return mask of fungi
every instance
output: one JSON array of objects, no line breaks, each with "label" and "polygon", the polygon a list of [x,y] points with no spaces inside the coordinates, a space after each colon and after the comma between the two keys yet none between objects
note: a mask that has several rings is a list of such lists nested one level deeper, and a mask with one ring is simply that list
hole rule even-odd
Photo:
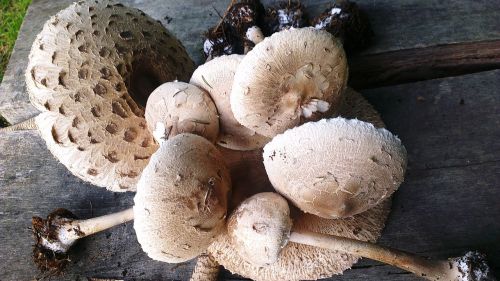
[{"label": "fungi", "polygon": [[134,198],[134,228],[139,242],[142,248],[152,259],[172,263],[178,263],[192,259],[204,252],[208,246],[224,228],[227,210],[228,198],[231,187],[230,175],[221,154],[214,145],[202,137],[191,134],[179,134],[163,143],[144,170],[138,185],[137,192]]},{"label": "fungi", "polygon": [[231,107],[237,121],[248,128],[268,137],[272,137],[306,121],[313,120],[337,111],[347,80],[347,61],[340,42],[329,33],[311,28],[302,28],[282,31],[274,34],[260,43],[244,57],[236,72],[230,97]]},{"label": "fungi", "polygon": [[353,216],[371,208],[392,195],[403,181],[406,168],[406,150],[398,138],[385,129],[381,128],[377,129],[372,124],[354,119],[350,120],[339,117],[331,119],[324,119],[317,122],[310,122],[289,130],[282,134],[277,136],[264,147],[264,164],[270,180],[277,191],[285,196],[303,211],[325,218],[340,218]]},{"label": "fungi", "polygon": [[171,137],[181,133],[190,133],[202,136],[214,143],[219,133],[219,123],[216,106],[210,97],[206,92],[195,86],[184,82],[167,82],[155,89],[148,98],[145,114],[148,127],[156,141],[161,143]]},{"label": "fungi", "polygon": [[36,38],[31,49],[28,66],[25,73],[27,88],[32,105],[43,112],[36,118],[36,124],[51,153],[76,176],[95,185],[105,187],[113,191],[134,191],[140,174],[157,146],[146,127],[143,108],[150,93],[161,83],[177,79],[187,81],[194,68],[194,64],[179,41],[158,22],[136,9],[111,1],[80,1],[71,5],[48,20]]},{"label": "fungi", "polygon": [[220,133],[217,140],[217,144],[230,149],[239,150],[251,150],[263,147],[270,139],[260,135],[254,131],[240,124],[235,118],[231,109],[230,96],[234,75],[244,55],[230,55],[215,58],[198,67],[193,74],[190,80],[191,84],[195,85],[209,93],[213,100],[217,108],[219,115]]},{"label": "fungi", "polygon": [[245,260],[257,266],[264,266],[278,262],[282,248],[289,242],[334,250],[354,255],[365,257],[392,265],[413,273],[428,280],[455,281],[491,280],[491,273],[484,256],[476,252],[468,252],[464,256],[447,260],[430,260],[405,252],[354,239],[300,230],[292,230],[292,223],[287,201],[276,193],[269,192],[255,195],[244,201],[231,215],[228,220],[228,234],[231,239],[237,253]]}]

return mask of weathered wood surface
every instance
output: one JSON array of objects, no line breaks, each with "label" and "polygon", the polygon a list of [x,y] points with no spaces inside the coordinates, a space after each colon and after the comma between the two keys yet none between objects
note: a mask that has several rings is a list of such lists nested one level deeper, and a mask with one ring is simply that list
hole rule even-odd
[{"label": "weathered wood surface", "polygon": [[[362,54],[360,59],[353,65],[355,83],[360,86],[371,87],[384,84],[373,80],[396,75],[392,72],[400,66],[396,64],[392,68],[392,61],[376,56],[380,61],[373,62],[372,55],[402,50],[415,49],[413,53],[420,57],[429,57],[425,49],[421,55],[419,49],[431,46],[500,39],[500,17],[497,16],[498,0],[484,0],[480,1],[464,0],[443,1],[431,0],[403,0],[399,1],[385,0],[374,1],[368,0],[358,0],[359,5],[366,11],[372,23],[376,35],[374,45]],[[14,124],[34,115],[38,112],[30,105],[25,90],[25,86],[22,81],[31,44],[46,20],[74,0],[34,0],[29,9],[23,25],[2,84],[0,88],[0,113],[10,122]],[[230,0],[191,0],[175,1],[151,0],[147,1],[121,0],[125,4],[139,8],[159,20],[173,32],[184,44],[197,63],[202,62],[202,33],[219,19],[215,10],[223,12]],[[317,15],[328,6],[329,0],[302,0],[311,16]],[[431,72],[426,76],[407,67],[409,78],[398,80],[386,80],[391,83],[446,76],[438,72]],[[489,65],[483,67],[476,64],[469,68],[470,60],[453,60],[449,62],[452,66],[462,67],[460,74],[479,70],[492,69]],[[369,68],[364,69],[364,56],[368,56]],[[367,75],[371,76],[370,83],[360,83]],[[266,4],[276,2],[273,0],[264,0]],[[431,52],[431,57],[440,55],[438,51],[434,56]],[[403,63],[407,61],[413,64],[413,60],[404,60]],[[439,74],[437,76],[429,75],[433,73]],[[476,54],[471,52],[471,56]]]},{"label": "weathered wood surface", "polygon": [[[443,258],[463,254],[468,248],[486,251],[493,267],[500,271],[500,184],[500,96],[495,94],[500,86],[500,70],[463,76],[375,89],[363,92],[381,113],[389,129],[400,136],[408,151],[409,165],[407,177],[394,199],[393,209],[380,243],[424,255]],[[30,259],[31,244],[30,219],[32,215],[44,215],[56,207],[66,207],[82,217],[89,217],[123,209],[132,205],[132,194],[114,194],[82,182],[71,174],[51,156],[36,132],[14,132],[0,136],[0,246],[0,280],[31,280],[38,274]],[[87,277],[112,278],[130,280],[187,280],[193,267],[193,262],[179,265],[171,265],[152,261],[143,253],[135,239],[132,222],[83,240],[77,247],[70,268],[66,275],[52,280],[83,280]],[[420,280],[395,268],[365,260],[343,275],[328,280]],[[242,280],[223,270],[220,280]]]}]

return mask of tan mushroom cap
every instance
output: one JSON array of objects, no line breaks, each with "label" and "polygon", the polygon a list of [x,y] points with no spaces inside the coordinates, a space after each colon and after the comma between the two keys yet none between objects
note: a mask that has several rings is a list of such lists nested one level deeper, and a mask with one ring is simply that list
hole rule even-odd
[{"label": "tan mushroom cap", "polygon": [[288,243],[290,232],[292,225],[288,203],[285,199],[276,193],[272,192],[267,192],[254,195],[243,202],[233,212],[228,220],[227,229],[228,234],[238,254],[245,260],[257,266],[263,266],[275,263],[278,259],[282,248]]},{"label": "tan mushroom cap", "polygon": [[[340,274],[351,267],[359,258],[339,252],[291,243],[285,246],[282,252],[282,258],[275,264],[262,267],[253,265],[240,257],[235,250],[228,236],[225,232],[209,247],[209,251],[219,263],[232,272],[254,280],[270,281],[295,280],[311,280],[329,277],[335,274]],[[390,198],[386,201],[363,213],[350,218],[332,220],[318,217],[313,215],[300,212],[294,219],[294,227],[299,230],[306,230],[337,235],[375,242],[380,235],[390,209]],[[263,167],[261,150],[249,151],[239,151],[223,150],[224,158],[228,159],[228,165],[231,169],[231,175],[233,179],[238,179],[245,175],[244,170],[251,171],[253,175],[247,176],[248,180],[237,183],[233,182],[233,190],[231,200],[231,205],[242,201],[242,197],[248,198],[252,195],[260,192],[273,191]],[[353,91],[346,98],[338,113],[342,116],[355,117],[362,120],[371,121],[383,125],[381,118],[373,108],[359,93]]]},{"label": "tan mushroom cap", "polygon": [[219,133],[219,123],[217,110],[214,103],[210,97],[206,92],[195,86],[184,82],[167,82],[155,89],[148,98],[145,115],[149,130],[153,133],[155,140],[160,143],[171,137],[181,133],[190,133],[202,136],[214,143]]},{"label": "tan mushroom cap", "polygon": [[179,134],[164,142],[146,167],[138,183],[138,187],[134,202],[134,228],[139,242],[142,248],[152,259],[172,263],[178,263],[194,258],[206,250],[208,246],[225,227],[228,199],[231,186],[230,175],[221,154],[214,145],[202,137],[191,134]]},{"label": "tan mushroom cap", "polygon": [[283,30],[265,39],[244,57],[236,72],[230,99],[231,107],[235,117],[241,124],[262,135],[272,137],[306,121],[318,119],[326,114],[336,111],[346,84],[348,74],[346,57],[340,41],[327,32],[310,28]]},{"label": "tan mushroom cap", "polygon": [[254,131],[240,124],[235,118],[231,109],[230,96],[235,73],[244,55],[230,55],[215,58],[198,67],[193,74],[190,81],[191,84],[195,85],[208,92],[214,101],[219,113],[220,129],[220,134],[216,143],[220,146],[235,150],[252,150],[263,147],[271,139],[258,134]]},{"label": "tan mushroom cap", "polygon": [[406,150],[398,138],[385,129],[377,129],[372,124],[354,119],[339,118],[325,119],[315,122],[310,122],[289,130],[277,136],[265,146],[263,155],[265,168],[271,182],[277,191],[289,199],[304,212],[311,213],[324,218],[339,218],[352,216],[367,210],[376,205],[392,194],[403,181],[406,168]]},{"label": "tan mushroom cap", "polygon": [[75,175],[88,182],[115,191],[134,191],[142,170],[157,147],[146,125],[143,108],[151,91],[161,83],[177,79],[187,81],[194,68],[194,64],[179,41],[158,22],[136,9],[124,7],[121,3],[105,1],[81,1],[73,4],[48,20],[43,29],[33,43],[25,76],[31,103],[43,113],[37,118],[37,125],[52,154]]}]

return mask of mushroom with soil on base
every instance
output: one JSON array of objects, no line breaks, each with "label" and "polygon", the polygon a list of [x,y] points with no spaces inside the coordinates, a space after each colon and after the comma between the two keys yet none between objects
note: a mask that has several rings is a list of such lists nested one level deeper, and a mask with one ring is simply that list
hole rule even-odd
[{"label": "mushroom with soil on base", "polygon": [[287,201],[276,193],[269,192],[255,195],[247,199],[233,212],[228,220],[228,232],[239,255],[249,262],[261,266],[275,263],[280,257],[280,251],[289,242],[330,249],[368,258],[389,264],[411,272],[422,278],[437,281],[477,281],[496,280],[492,275],[485,260],[485,256],[476,252],[468,252],[464,256],[447,260],[430,260],[405,252],[380,246],[370,243],[349,238],[304,231],[293,230]]},{"label": "mushroom with soil on base", "polygon": [[31,103],[42,112],[36,119],[36,124],[51,153],[76,176],[95,185],[114,191],[134,191],[142,170],[158,147],[147,128],[144,118],[144,107],[148,96],[157,86],[167,81],[179,80],[188,81],[195,65],[180,42],[158,22],[137,9],[127,7],[117,2],[104,0],[100,1],[78,1],[49,19],[36,38],[31,49],[28,66],[25,73],[27,88]]},{"label": "mushroom with soil on base", "polygon": [[241,61],[245,57],[242,55],[231,55],[217,57],[198,67],[194,72],[190,80],[190,83],[208,92],[214,102],[219,114],[219,120],[220,132],[216,143],[220,146],[235,150],[253,150],[263,147],[270,139],[260,135],[254,131],[240,124],[235,118],[231,109],[230,96],[235,73]]},{"label": "mushroom with soil on base", "polygon": [[202,253],[217,235],[224,228],[231,182],[229,172],[220,153],[212,143],[199,136],[191,134],[179,134],[165,142],[153,156],[138,184],[139,188],[134,200],[135,204],[133,208],[114,214],[88,220],[76,220],[70,212],[58,210],[45,220],[37,217],[33,218],[33,229],[37,243],[34,249],[34,260],[42,271],[59,269],[47,268],[47,264],[51,265],[62,258],[76,240],[130,220],[135,219],[134,226],[141,247],[152,259],[177,263],[191,259]]},{"label": "mushroom with soil on base", "polygon": [[189,133],[199,135],[214,143],[219,133],[219,123],[217,110],[215,104],[207,93],[194,85],[183,82],[166,82],[152,92],[147,101],[145,113],[146,120],[148,127],[156,141],[161,144],[166,140],[171,137],[181,133]]},{"label": "mushroom with soil on base", "polygon": [[327,32],[310,28],[302,28],[281,31],[266,38],[244,57],[236,72],[230,98],[232,111],[237,121],[248,128],[268,137],[272,137],[304,122],[318,119],[323,116],[337,112],[346,83],[348,75],[346,57],[340,41]]},{"label": "mushroom with soil on base", "polygon": [[310,122],[289,130],[282,134],[277,136],[264,147],[264,164],[270,180],[276,190],[287,198],[303,211],[325,218],[337,218],[350,217],[365,211],[371,208],[392,195],[403,181],[407,162],[405,149],[400,140],[384,128],[375,128],[372,124],[354,119],[350,120],[340,117],[330,119],[325,119],[315,122]]}]

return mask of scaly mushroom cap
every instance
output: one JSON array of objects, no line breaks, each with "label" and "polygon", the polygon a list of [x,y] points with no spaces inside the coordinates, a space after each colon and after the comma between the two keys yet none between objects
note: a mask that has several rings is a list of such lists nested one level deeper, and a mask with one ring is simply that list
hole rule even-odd
[{"label": "scaly mushroom cap", "polygon": [[229,194],[231,186],[230,175],[221,154],[214,145],[202,137],[191,134],[180,134],[164,142],[144,170],[138,183],[138,187],[134,202],[134,228],[136,232],[137,238],[143,249],[152,259],[172,263],[177,263],[189,260],[197,256],[206,250],[208,246],[225,227],[225,221]]},{"label": "scaly mushroom cap", "polygon": [[345,87],[348,75],[346,57],[340,41],[327,32],[308,28],[300,28],[281,31],[265,39],[244,57],[236,72],[230,99],[232,110],[236,119],[244,126],[264,136],[272,137],[305,121],[317,119],[330,112],[336,112],[340,97]]},{"label": "scaly mushroom cap", "polygon": [[[214,256],[219,263],[232,272],[254,280],[271,281],[294,280],[312,280],[329,277],[335,274],[340,274],[351,267],[359,258],[339,252],[309,246],[290,243],[285,246],[277,263],[265,266],[255,266],[240,257],[227,234],[223,232],[209,248],[209,252]],[[331,220],[300,212],[294,219],[294,228],[300,230],[305,230],[347,237],[374,242],[379,238],[390,209],[390,198],[385,201],[363,213],[350,218]],[[236,179],[243,179],[238,182],[233,181],[233,190],[230,202],[233,206],[256,193],[273,191],[263,166],[261,150],[247,151],[233,151],[226,149],[222,149],[224,156],[228,161],[228,165],[231,169],[231,178]],[[351,90],[350,94],[346,96],[339,110],[339,115],[358,119],[373,122],[383,127],[383,123],[379,115],[369,103],[358,93]],[[249,171],[251,175],[244,172]]]},{"label": "scaly mushroom cap", "polygon": [[142,170],[157,147],[146,126],[143,107],[149,94],[161,83],[177,79],[187,81],[194,68],[194,64],[179,41],[158,22],[136,9],[124,7],[121,3],[105,1],[81,1],[73,4],[48,20],[43,29],[33,43],[25,76],[30,100],[35,107],[43,112],[37,119],[37,125],[52,154],[74,174],[84,180],[114,191],[134,191]]},{"label": "scaly mushroom cap", "polygon": [[349,87],[347,87],[342,97],[342,101],[340,105],[337,114],[330,117],[343,117],[347,119],[356,119],[367,122],[371,123],[377,128],[384,128],[385,125],[379,114],[367,100],[358,92]]},{"label": "scaly mushroom cap", "polygon": [[289,237],[292,224],[288,202],[282,197],[276,193],[272,192],[266,192],[257,194],[247,199],[238,206],[233,212],[228,220],[227,231],[238,254],[247,261],[259,266],[263,266],[275,263],[278,259],[282,249],[288,242]]},{"label": "scaly mushroom cap", "polygon": [[372,124],[354,119],[349,120],[340,117],[332,119],[324,119],[317,122],[311,122],[289,130],[282,134],[277,136],[265,146],[263,155],[265,168],[271,182],[277,191],[285,196],[304,212],[311,213],[324,218],[339,218],[352,216],[369,209],[376,205],[393,193],[403,181],[406,167],[406,150],[398,138],[385,129],[377,129]]},{"label": "scaly mushroom cap", "polygon": [[217,110],[214,103],[210,97],[206,92],[195,86],[184,82],[167,82],[155,89],[148,99],[146,107],[146,120],[149,128],[157,142],[161,143],[171,137],[181,133],[190,133],[202,136],[214,143],[219,133],[219,123]]},{"label": "scaly mushroom cap", "polygon": [[230,55],[215,58],[198,67],[193,74],[191,78],[190,83],[208,92],[214,101],[219,113],[220,131],[221,131],[217,141],[218,145],[235,150],[251,150],[263,147],[270,139],[260,135],[240,124],[235,118],[231,109],[230,98],[231,89],[234,78],[235,72],[244,56],[242,55]]}]

